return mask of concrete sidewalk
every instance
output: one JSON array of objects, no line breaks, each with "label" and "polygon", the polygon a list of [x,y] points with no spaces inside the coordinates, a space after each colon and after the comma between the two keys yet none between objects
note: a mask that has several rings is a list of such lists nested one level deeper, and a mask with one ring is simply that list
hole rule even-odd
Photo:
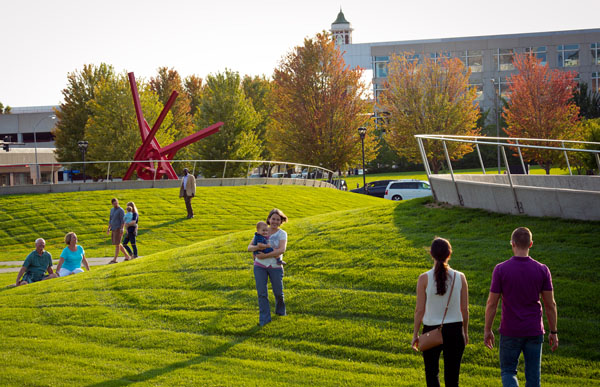
[{"label": "concrete sidewalk", "polygon": [[[0,264],[0,273],[18,272],[24,261],[2,261]],[[112,258],[113,257],[101,257],[99,258],[86,258],[90,266],[94,266],[107,265]],[[54,268],[55,270],[58,260],[53,260]],[[117,262],[123,262],[123,258],[119,257]],[[19,267],[2,267],[5,266],[18,266]]]}]

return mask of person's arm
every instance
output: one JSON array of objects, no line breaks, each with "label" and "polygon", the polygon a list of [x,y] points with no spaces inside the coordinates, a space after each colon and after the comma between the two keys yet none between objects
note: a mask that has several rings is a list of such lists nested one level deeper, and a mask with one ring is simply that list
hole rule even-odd
[{"label": "person's arm", "polygon": [[428,280],[426,274],[420,274],[417,285],[417,294],[415,310],[414,315],[414,319],[413,336],[411,344],[412,348],[416,351],[418,351],[418,335],[419,331],[425,311],[426,301],[426,291]]},{"label": "person's arm", "polygon": [[553,352],[557,349],[559,342],[557,334],[551,332],[557,332],[557,308],[552,289],[549,291],[542,291],[542,300],[544,304],[545,313],[548,320],[548,324],[550,332],[548,336],[549,344]]},{"label": "person's arm", "polygon": [[49,275],[52,275],[54,272],[52,265],[50,265],[49,267],[48,265],[47,271]]},{"label": "person's arm", "polygon": [[252,252],[265,249],[271,247],[270,245],[262,243],[258,243],[257,245],[253,245],[252,242],[250,245],[249,243],[247,250],[248,252]]},{"label": "person's arm", "polygon": [[463,320],[463,331],[465,346],[469,343],[468,329],[469,325],[469,303],[468,288],[468,284],[466,278],[464,274],[462,274],[461,279],[462,284],[461,291],[461,312]]},{"label": "person's arm", "polygon": [[90,272],[90,268],[87,260],[84,254],[82,257],[82,261],[84,265],[88,272],[89,270]]},{"label": "person's arm", "polygon": [[498,303],[501,295],[500,293],[496,293],[490,292],[488,298],[486,306],[485,315],[484,340],[485,345],[490,349],[492,349],[494,345],[494,335],[492,331],[492,327],[495,317],[497,310]]},{"label": "person's arm", "polygon": [[123,231],[124,225],[124,212],[121,208],[121,211],[119,211],[119,224],[120,222],[119,230],[120,228],[122,232]]},{"label": "person's arm", "polygon": [[279,243],[279,247],[271,252],[269,253],[258,253],[255,257],[259,259],[272,258],[278,257],[284,253],[286,249],[287,244],[287,240],[280,240]]},{"label": "person's arm", "polygon": [[16,286],[19,286],[20,280],[25,273],[26,273],[27,269],[25,266],[22,266],[18,273],[16,280]]},{"label": "person's arm", "polygon": [[57,269],[56,270],[57,274],[59,274],[59,272],[64,262],[64,258],[61,256],[57,265]]}]

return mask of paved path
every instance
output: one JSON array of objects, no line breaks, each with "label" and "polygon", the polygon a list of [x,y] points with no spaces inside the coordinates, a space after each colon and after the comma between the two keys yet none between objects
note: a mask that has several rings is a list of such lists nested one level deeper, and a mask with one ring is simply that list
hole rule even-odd
[{"label": "paved path", "polygon": [[[18,272],[24,261],[2,261],[0,264],[0,273]],[[86,258],[90,266],[94,266],[105,265],[113,258],[111,257],[102,257],[100,258]],[[117,261],[121,262],[123,261],[123,257],[119,257]],[[53,262],[55,266],[58,262],[58,260],[54,260]],[[2,267],[5,266],[18,266],[19,267]]]}]

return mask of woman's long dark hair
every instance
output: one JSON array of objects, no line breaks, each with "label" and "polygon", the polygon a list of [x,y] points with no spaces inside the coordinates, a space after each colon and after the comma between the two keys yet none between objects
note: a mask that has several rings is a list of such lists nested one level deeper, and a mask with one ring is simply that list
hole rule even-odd
[{"label": "woman's long dark hair", "polygon": [[446,259],[452,254],[452,248],[449,241],[443,238],[437,237],[432,242],[430,251],[431,255],[435,260],[434,276],[436,284],[436,295],[444,295],[447,289],[446,282],[448,275],[448,266],[446,263]]}]

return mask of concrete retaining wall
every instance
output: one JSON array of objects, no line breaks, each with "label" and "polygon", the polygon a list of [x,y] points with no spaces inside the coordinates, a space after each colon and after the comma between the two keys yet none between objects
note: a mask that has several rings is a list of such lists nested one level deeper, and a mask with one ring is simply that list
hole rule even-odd
[{"label": "concrete retaining wall", "polygon": [[[133,181],[114,181],[104,182],[49,184],[15,186],[5,187],[0,187],[0,195],[6,195],[46,193],[58,193],[84,191],[111,190],[158,188],[173,188],[177,187],[181,184],[181,180],[158,180],[154,181],[137,180]],[[277,178],[205,178],[196,180],[197,186],[232,186],[255,185],[299,185],[324,188],[331,188],[336,189],[334,185],[324,181],[305,179]]]},{"label": "concrete retaining wall", "polygon": [[[462,205],[471,208],[478,208],[500,213],[518,214],[523,213],[527,215],[539,217],[557,217],[570,219],[591,220],[600,220],[600,176],[578,176],[512,175],[514,190],[510,187],[507,175],[455,175],[456,184],[452,182],[451,175],[431,175],[430,180],[437,200],[455,205]],[[520,213],[517,203],[522,208]],[[459,198],[459,194],[462,198],[462,204]]]}]

